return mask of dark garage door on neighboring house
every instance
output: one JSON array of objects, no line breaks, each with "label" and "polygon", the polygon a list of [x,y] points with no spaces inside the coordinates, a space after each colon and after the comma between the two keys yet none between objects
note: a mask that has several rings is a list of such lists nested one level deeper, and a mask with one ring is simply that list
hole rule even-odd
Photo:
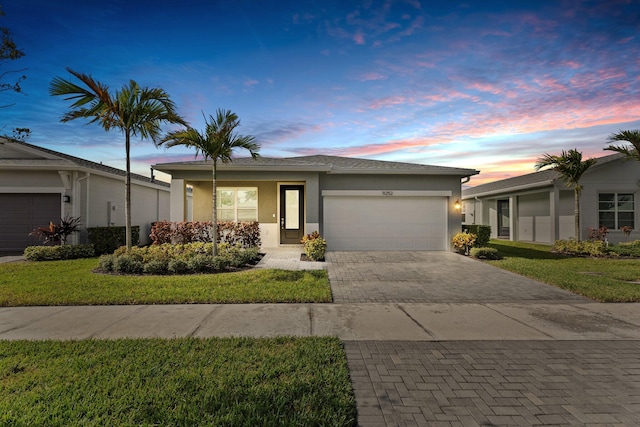
[{"label": "dark garage door on neighboring house", "polygon": [[41,241],[28,234],[36,228],[46,226],[52,221],[58,223],[61,216],[61,197],[60,193],[6,194],[2,193],[0,197],[0,254],[20,253],[28,246],[37,244]]}]

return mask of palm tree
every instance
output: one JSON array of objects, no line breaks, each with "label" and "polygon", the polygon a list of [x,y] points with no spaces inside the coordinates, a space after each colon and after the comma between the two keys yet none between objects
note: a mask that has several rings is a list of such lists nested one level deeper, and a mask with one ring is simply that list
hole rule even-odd
[{"label": "palm tree", "polygon": [[161,123],[179,124],[187,127],[185,120],[177,114],[175,105],[163,89],[142,87],[132,80],[120,90],[112,94],[107,86],[95,80],[90,76],[67,68],[68,72],[78,79],[83,87],[59,77],[54,78],[50,85],[49,94],[55,96],[65,96],[65,100],[73,101],[68,112],[62,117],[61,122],[67,122],[79,118],[88,119],[90,124],[97,122],[106,132],[114,128],[119,130],[125,135],[126,167],[125,190],[125,213],[126,245],[128,251],[132,245],[131,232],[131,183],[130,160],[130,141],[132,136],[138,136],[142,139],[150,138],[154,141],[158,140],[161,135]]},{"label": "palm tree", "polygon": [[539,170],[546,167],[550,167],[554,170],[560,173],[563,179],[568,186],[574,189],[575,199],[574,209],[575,225],[575,238],[580,240],[580,213],[579,198],[582,187],[578,184],[581,177],[590,167],[596,163],[596,159],[592,158],[583,161],[581,152],[576,149],[572,149],[566,152],[564,150],[560,156],[556,156],[545,153],[540,157],[535,165],[535,169]]},{"label": "palm tree", "polygon": [[213,241],[213,256],[217,255],[217,162],[228,163],[232,161],[232,154],[235,149],[240,148],[248,150],[254,160],[259,156],[258,152],[260,147],[253,136],[245,136],[239,135],[234,131],[240,124],[240,120],[236,114],[228,110],[218,109],[215,117],[209,114],[209,118],[205,117],[205,129],[202,133],[190,127],[185,130],[169,132],[157,145],[165,144],[169,147],[181,145],[196,148],[196,157],[201,153],[205,160],[212,159],[212,171],[213,183],[212,194],[213,200],[212,205]]},{"label": "palm tree", "polygon": [[623,141],[631,143],[631,147],[620,145],[610,145],[603,150],[614,151],[623,154],[628,159],[640,161],[640,130],[626,130],[612,134],[608,137],[608,141],[611,143]]}]

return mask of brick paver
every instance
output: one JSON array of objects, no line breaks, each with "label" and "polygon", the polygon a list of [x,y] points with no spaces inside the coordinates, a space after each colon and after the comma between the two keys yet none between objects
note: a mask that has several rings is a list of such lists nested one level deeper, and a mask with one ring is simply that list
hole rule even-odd
[{"label": "brick paver", "polygon": [[326,258],[333,296],[335,303],[430,303],[438,302],[455,303],[522,302],[589,302],[590,300],[560,289],[508,272],[469,258],[448,252],[386,252],[328,252]]},{"label": "brick paver", "polygon": [[640,426],[640,341],[452,341],[448,342],[366,341],[345,341],[345,346],[358,408],[358,419],[361,426],[387,425],[392,426],[533,426],[568,425],[591,426]]}]

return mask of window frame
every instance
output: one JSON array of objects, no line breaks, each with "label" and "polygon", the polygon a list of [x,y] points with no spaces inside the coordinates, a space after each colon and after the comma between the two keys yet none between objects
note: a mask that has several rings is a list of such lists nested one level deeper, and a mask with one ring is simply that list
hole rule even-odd
[{"label": "window frame", "polygon": [[[623,226],[628,225],[628,220],[624,219],[622,226],[620,223],[620,213],[626,214],[631,213],[631,227],[635,229],[636,217],[636,193],[632,191],[603,191],[598,193],[598,226],[606,226],[612,230],[618,230]],[[602,213],[611,213],[613,216],[614,227],[610,227],[602,221]],[[604,195],[613,195],[613,201],[604,201],[600,198]],[[602,209],[602,203],[613,203],[612,209]],[[625,203],[631,203],[631,209],[620,209],[620,206]],[[631,196],[631,200],[621,200],[619,196]]]},{"label": "window frame", "polygon": [[[216,197],[217,201],[216,205],[218,222],[223,222],[230,221],[238,223],[239,222],[247,222],[258,221],[259,216],[258,191],[258,187],[235,187],[221,186],[216,188]],[[240,191],[255,191],[256,196],[255,199],[255,208],[239,207],[238,196]],[[221,207],[220,200],[220,193],[225,191],[233,191],[233,207]],[[247,221],[245,220],[239,221],[239,211],[247,211],[255,209],[255,219]],[[233,220],[225,219],[221,219],[221,210],[229,211],[233,211]]]}]

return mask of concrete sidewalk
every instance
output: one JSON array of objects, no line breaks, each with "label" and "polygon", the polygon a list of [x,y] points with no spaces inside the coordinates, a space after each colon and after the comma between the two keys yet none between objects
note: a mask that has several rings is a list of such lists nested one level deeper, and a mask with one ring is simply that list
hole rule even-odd
[{"label": "concrete sidewalk", "polygon": [[472,340],[478,341],[531,340],[640,340],[640,304],[491,303],[487,304],[401,303],[374,304],[227,304],[29,307],[14,307],[0,308],[0,339],[67,339],[145,337],[218,337],[235,336],[268,337],[285,335],[296,336],[316,336],[335,335],[344,340],[357,341],[361,340],[446,341]]}]

